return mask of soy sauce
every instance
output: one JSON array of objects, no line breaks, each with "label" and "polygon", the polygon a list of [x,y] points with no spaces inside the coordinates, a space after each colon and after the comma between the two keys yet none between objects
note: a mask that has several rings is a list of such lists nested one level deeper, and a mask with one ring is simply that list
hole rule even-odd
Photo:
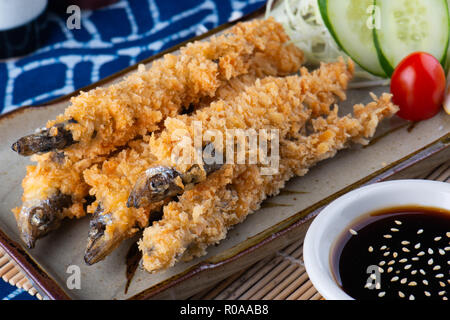
[{"label": "soy sauce", "polygon": [[335,278],[345,292],[352,297],[359,300],[379,299],[420,300],[428,299],[443,300],[450,298],[450,267],[449,263],[450,241],[450,211],[436,208],[410,207],[388,209],[368,214],[351,225],[338,240],[331,255],[331,263]]}]

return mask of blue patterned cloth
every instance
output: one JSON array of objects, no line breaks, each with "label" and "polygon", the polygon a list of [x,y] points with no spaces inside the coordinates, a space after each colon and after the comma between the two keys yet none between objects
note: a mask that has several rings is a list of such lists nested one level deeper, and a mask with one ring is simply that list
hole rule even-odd
[{"label": "blue patterned cloth", "polygon": [[[25,57],[0,62],[0,113],[4,113],[25,105],[38,105],[90,84],[185,40],[255,10],[263,5],[266,0],[121,0],[111,6],[93,11],[82,12],[81,29],[67,30],[65,21],[70,15],[61,15],[50,11],[46,28],[49,35],[44,46],[37,51]],[[26,299],[31,297],[22,290],[0,281],[0,299]]]},{"label": "blue patterned cloth", "polygon": [[0,299],[3,300],[36,300],[37,298],[28,294],[28,292],[22,289],[20,289],[5,282],[0,280]]},{"label": "blue patterned cloth", "polygon": [[80,29],[69,30],[66,26],[66,19],[70,16],[49,11],[45,33],[49,35],[43,47],[26,57],[0,62],[0,113],[4,113],[25,105],[38,105],[85,86],[174,45],[228,21],[237,18],[262,6],[265,0],[122,0],[105,8],[93,11],[83,11]]}]

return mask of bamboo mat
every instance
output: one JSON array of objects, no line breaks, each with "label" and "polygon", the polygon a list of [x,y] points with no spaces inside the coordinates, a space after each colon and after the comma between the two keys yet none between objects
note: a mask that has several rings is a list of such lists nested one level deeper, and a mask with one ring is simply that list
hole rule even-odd
[{"label": "bamboo mat", "polygon": [[[229,277],[218,284],[191,297],[190,299],[244,300],[318,300],[323,299],[311,283],[305,270],[303,262],[303,242],[296,242],[286,247],[280,251]],[[6,255],[0,247],[0,275],[4,281],[23,289],[39,299],[43,299],[25,276],[22,270]],[[423,175],[411,178],[435,180],[439,181],[450,182],[450,161]]]},{"label": "bamboo mat", "polygon": [[9,282],[12,285],[17,287],[23,289],[29,293],[30,295],[35,296],[39,299],[42,299],[42,297],[32,285],[28,279],[25,276],[24,272],[18,267],[14,261],[10,259],[8,255],[4,251],[4,250],[0,248],[0,275],[5,282]]},{"label": "bamboo mat", "polygon": [[[244,300],[317,300],[323,299],[311,283],[305,270],[303,262],[303,242],[297,242],[290,245],[278,252],[274,255],[263,260],[246,269],[241,271],[210,288],[191,297],[191,299]],[[410,178],[435,180],[439,181],[450,182],[450,160],[448,162],[438,167],[423,175]]]}]

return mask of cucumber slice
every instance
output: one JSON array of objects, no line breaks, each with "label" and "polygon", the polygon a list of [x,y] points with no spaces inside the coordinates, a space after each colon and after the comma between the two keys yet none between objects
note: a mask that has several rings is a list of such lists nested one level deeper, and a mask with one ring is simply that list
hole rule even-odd
[{"label": "cucumber slice", "polygon": [[380,9],[381,21],[381,27],[374,30],[375,43],[381,64],[387,74],[391,75],[398,63],[411,53],[419,51],[426,52],[432,55],[445,65],[446,58],[449,40],[449,33],[450,21],[447,0],[375,0],[375,5]]},{"label": "cucumber slice", "polygon": [[373,37],[373,29],[368,27],[368,22],[371,18],[370,7],[374,5],[374,0],[318,0],[320,12],[325,24],[333,37],[342,50],[354,60],[359,65],[368,72],[385,78],[386,74],[379,61],[377,51],[374,44]]}]

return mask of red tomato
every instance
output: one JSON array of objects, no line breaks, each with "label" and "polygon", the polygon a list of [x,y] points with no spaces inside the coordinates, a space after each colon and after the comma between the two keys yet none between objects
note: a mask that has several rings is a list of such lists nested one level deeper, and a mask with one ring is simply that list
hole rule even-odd
[{"label": "red tomato", "polygon": [[400,110],[397,115],[407,120],[418,121],[428,119],[432,117],[438,113],[442,105],[445,92],[446,83],[444,70],[438,60],[428,53],[418,52],[410,55],[400,62],[393,73],[391,81],[391,92],[393,95],[393,102],[399,106]]}]

